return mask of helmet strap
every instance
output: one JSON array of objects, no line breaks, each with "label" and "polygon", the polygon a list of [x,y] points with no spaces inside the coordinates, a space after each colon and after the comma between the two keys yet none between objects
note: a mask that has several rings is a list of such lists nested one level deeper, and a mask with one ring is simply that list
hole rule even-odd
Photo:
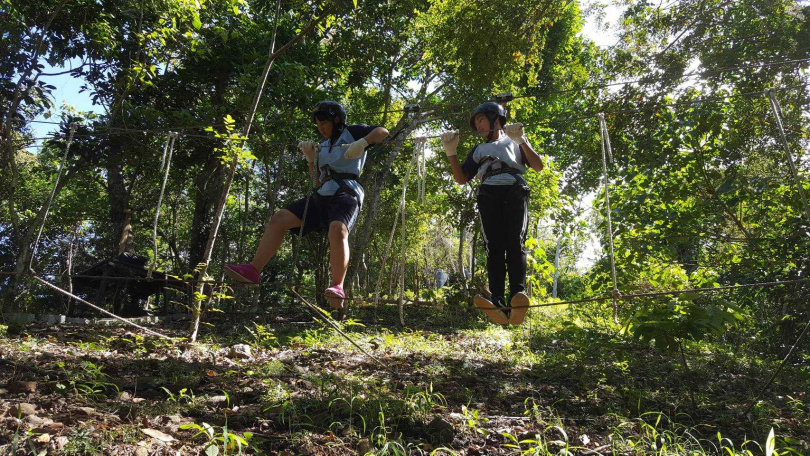
[{"label": "helmet strap", "polygon": [[490,130],[487,137],[487,142],[491,141],[494,134],[495,128],[495,121],[496,117],[487,118],[489,119]]}]

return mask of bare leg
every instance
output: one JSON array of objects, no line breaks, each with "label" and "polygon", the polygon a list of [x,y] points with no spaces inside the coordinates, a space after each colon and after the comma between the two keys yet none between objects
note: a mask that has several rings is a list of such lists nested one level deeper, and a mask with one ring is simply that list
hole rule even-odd
[{"label": "bare leg", "polygon": [[287,209],[281,209],[272,216],[266,228],[262,237],[258,248],[251,263],[257,271],[261,271],[269,261],[277,252],[282,242],[287,230],[294,228],[301,227],[302,221],[295,215]]},{"label": "bare leg", "polygon": [[330,223],[328,234],[330,246],[330,263],[332,275],[332,286],[343,283],[346,275],[349,262],[348,227],[343,223],[338,221],[334,221]]}]

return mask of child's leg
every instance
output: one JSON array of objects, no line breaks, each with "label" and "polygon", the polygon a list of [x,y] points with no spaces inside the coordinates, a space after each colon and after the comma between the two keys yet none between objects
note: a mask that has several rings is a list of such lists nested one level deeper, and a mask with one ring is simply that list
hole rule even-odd
[{"label": "child's leg", "polygon": [[349,232],[357,219],[359,212],[359,204],[356,196],[343,192],[339,192],[330,198],[326,208],[328,224],[328,236],[330,248],[330,264],[332,276],[332,286],[326,289],[324,294],[330,301],[330,306],[342,312],[345,308],[345,293],[343,286],[347,271],[350,257],[348,241]]},{"label": "child's leg", "polygon": [[482,230],[487,256],[487,269],[490,289],[493,299],[503,298],[505,293],[505,279],[506,275],[505,260],[506,245],[505,240],[505,222],[503,218],[503,191],[509,187],[501,186],[493,186],[481,185],[477,199]]},{"label": "child's leg", "polygon": [[282,242],[287,230],[301,227],[302,220],[290,211],[286,209],[281,209],[272,216],[264,232],[257,250],[251,263],[257,271],[261,271],[269,261],[277,252]]},{"label": "child's leg", "polygon": [[346,275],[350,257],[348,241],[349,230],[343,222],[337,221],[330,222],[328,234],[330,249],[330,262],[332,277],[332,286],[342,285]]},{"label": "child's leg", "polygon": [[345,192],[339,192],[329,198],[326,208],[328,225],[328,236],[330,247],[330,263],[332,275],[332,286],[343,285],[347,271],[350,257],[348,241],[349,233],[357,219],[359,212],[359,203],[355,196]]},{"label": "child's leg", "polygon": [[530,304],[528,297],[524,294],[526,277],[526,256],[525,243],[528,220],[528,188],[517,184],[512,186],[506,199],[504,207],[504,223],[506,227],[506,260],[509,278],[509,304],[512,308],[509,319],[509,324],[522,325]]},{"label": "child's leg", "polygon": [[510,297],[525,290],[527,269],[526,265],[527,261],[525,243],[528,221],[528,198],[529,192],[528,187],[517,184],[511,187],[505,201],[503,215],[503,222],[505,239],[506,262],[509,280]]}]

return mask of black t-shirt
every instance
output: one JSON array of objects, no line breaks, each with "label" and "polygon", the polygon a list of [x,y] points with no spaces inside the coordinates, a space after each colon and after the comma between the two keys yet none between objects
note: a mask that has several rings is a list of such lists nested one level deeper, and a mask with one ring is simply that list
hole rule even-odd
[{"label": "black t-shirt", "polygon": [[[372,126],[364,124],[355,124],[353,125],[348,125],[345,127],[349,132],[354,139],[357,140],[363,138],[372,132],[378,126]],[[333,140],[339,138],[342,130],[338,130],[334,136]]]}]

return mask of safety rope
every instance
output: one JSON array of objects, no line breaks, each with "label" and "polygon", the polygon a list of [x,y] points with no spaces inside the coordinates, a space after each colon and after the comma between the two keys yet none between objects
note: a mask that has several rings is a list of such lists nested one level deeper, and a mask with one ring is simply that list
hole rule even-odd
[{"label": "safety rope", "polygon": [[416,144],[421,148],[421,152],[417,169],[418,171],[418,185],[417,200],[422,203],[426,202],[425,201],[425,191],[427,175],[426,162],[426,152],[427,148],[425,147],[426,141],[421,142]]},{"label": "safety rope", "polygon": [[[769,100],[771,109],[774,115],[779,132],[781,141],[788,161],[792,177],[796,186],[802,202],[805,219],[808,224],[810,224],[810,211],[804,190],[802,181],[799,175],[793,159],[791,150],[783,124],[783,115],[781,107],[773,90],[767,90],[765,93]],[[739,416],[745,416],[756,404],[782,370],[795,349],[804,338],[810,327],[810,319],[807,323],[797,339],[772,375],[749,405]]]},{"label": "safety rope", "polygon": [[[718,96],[709,96],[689,100],[667,103],[657,103],[637,108],[631,108],[603,111],[606,116],[626,114],[637,114],[657,109],[686,106],[692,106],[704,103],[727,103],[732,99],[762,96],[762,90],[748,92],[741,92],[733,94]],[[524,124],[524,128],[545,127],[553,123],[559,124],[589,119],[599,113],[583,113],[581,109],[574,111],[562,111],[541,122]],[[74,135],[75,138],[84,137],[97,137],[135,133],[141,134],[154,133],[164,133],[168,130],[180,130],[184,128],[200,128],[177,126],[169,128],[147,129],[131,129],[115,127],[101,129],[112,131]],[[396,138],[407,126],[401,129],[392,136],[369,151],[369,156],[373,158],[386,146]],[[457,116],[468,116],[468,111],[455,111],[433,114],[433,118],[440,119],[451,118]],[[804,83],[795,85],[768,89],[774,91],[785,91],[806,88],[810,83]],[[189,137],[213,140],[219,140],[215,136],[207,135],[182,134],[183,137]],[[267,142],[268,145],[281,145],[294,146],[298,144],[298,139],[294,142],[288,141],[279,141]],[[52,136],[30,138],[26,140],[31,142],[51,140]],[[437,139],[441,135],[427,135],[419,137],[409,138],[413,140],[424,138],[429,139]],[[19,147],[30,147],[34,148],[43,146],[30,144]],[[654,94],[651,98],[661,95],[667,94]],[[605,87],[611,85],[605,85],[592,87]],[[390,112],[400,112],[395,110]],[[517,96],[513,98],[521,98]]]},{"label": "safety rope", "polygon": [[70,148],[72,144],[75,132],[78,126],[78,123],[71,123],[66,148],[58,167],[58,172],[51,192],[48,199],[45,204],[45,210],[32,250],[28,265],[28,269],[33,272],[33,262],[35,258],[43,230],[61,178],[68,159]]},{"label": "safety rope", "polygon": [[[304,213],[303,211],[301,226],[298,232],[298,240],[294,248],[293,259],[292,264],[293,268],[296,268],[298,264],[298,259],[303,240],[303,237],[310,201],[314,196],[314,194],[310,194],[311,189],[314,189],[316,185],[316,173],[318,173],[318,167],[317,154],[313,163],[313,169],[309,176],[309,187],[305,195]],[[300,280],[296,280],[297,285],[300,285]]]},{"label": "safety rope", "polygon": [[745,416],[756,404],[760,398],[767,390],[781,371],[796,348],[804,338],[810,327],[810,320],[809,320],[800,335],[780,363],[777,369],[773,373],[769,379],[749,405],[739,416]]},{"label": "safety rope", "polygon": [[[406,191],[409,178],[418,156],[418,149],[414,153],[413,157],[411,160],[404,179],[401,197],[399,206],[395,216],[388,242],[387,247],[383,253],[380,269],[377,278],[374,295],[375,305],[379,305],[380,292],[380,288],[382,284],[382,278],[388,258],[389,253],[392,249],[394,236],[398,225],[398,219],[401,213],[404,215]],[[404,230],[404,223],[403,225],[403,232]]]},{"label": "safety rope", "polygon": [[405,327],[403,302],[405,291],[405,284],[407,252],[406,243],[407,236],[406,225],[406,215],[407,211],[406,200],[406,195],[407,185],[411,170],[415,163],[418,167],[419,160],[424,154],[426,141],[421,141],[416,144],[415,152],[407,173],[403,182],[403,191],[400,203],[401,221],[401,236],[400,240],[401,248],[401,253],[399,282],[398,308],[401,327]]},{"label": "safety rope", "polygon": [[[285,52],[296,42],[312,30],[326,18],[325,14],[313,20],[292,39],[277,51],[275,49],[281,4],[281,0],[277,0],[277,6],[274,21],[274,29],[269,53],[247,117],[241,137],[242,142],[247,140],[270,70],[277,56]],[[232,157],[227,175],[220,198],[217,203],[214,215],[214,222],[210,231],[203,254],[201,263],[197,269],[197,273],[200,278],[206,277],[209,268],[214,247],[217,238],[229,192],[239,163],[238,157]],[[198,334],[201,309],[201,303],[194,306],[194,314],[191,333],[191,340],[195,341]],[[202,286],[198,291],[199,296],[204,295]]]},{"label": "safety rope", "polygon": [[147,273],[147,278],[151,278],[157,263],[158,251],[157,232],[162,202],[164,196],[170,169],[172,159],[173,149],[175,141],[178,136],[177,132],[169,132],[164,147],[160,168],[163,173],[163,177],[155,214],[153,226],[153,259]]},{"label": "safety rope", "polygon": [[369,353],[343,331],[341,329],[339,325],[322,310],[312,304],[297,292],[294,288],[290,288],[290,292],[303,303],[313,314],[316,318],[320,319],[328,324],[342,336],[365,355],[387,370],[391,371],[390,366]]},{"label": "safety rope", "polygon": [[614,323],[618,323],[618,300],[621,296],[617,284],[614,249],[612,221],[609,194],[609,182],[607,170],[607,156],[612,164],[613,161],[612,150],[610,142],[609,132],[606,125],[604,112],[597,115],[600,124],[601,134],[601,144],[603,171],[603,179],[605,195],[605,201],[607,228],[609,244],[609,255],[611,271],[612,285],[612,294],[613,316]]},{"label": "safety rope", "polygon": [[810,212],[802,181],[799,175],[793,159],[790,146],[785,131],[783,123],[783,115],[782,110],[774,91],[769,89],[765,93],[769,100],[771,108],[775,118],[780,133],[780,137],[787,159],[793,179],[801,199],[806,222],[810,225]]},{"label": "safety rope", "polygon": [[100,312],[124,323],[137,328],[149,334],[162,338],[171,340],[172,338],[137,324],[124,318],[120,317],[73,294],[37,276],[32,274],[32,277],[36,280],[45,285],[90,307]]}]

